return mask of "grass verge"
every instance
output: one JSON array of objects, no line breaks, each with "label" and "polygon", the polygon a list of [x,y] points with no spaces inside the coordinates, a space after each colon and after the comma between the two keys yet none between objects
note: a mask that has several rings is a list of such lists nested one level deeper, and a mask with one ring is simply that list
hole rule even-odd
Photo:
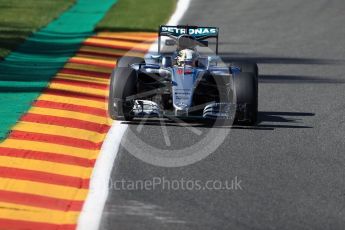
[{"label": "grass verge", "polygon": [[7,54],[25,40],[25,38],[42,27],[46,25],[73,4],[76,0],[60,0],[56,1],[38,0],[0,0],[0,59],[4,58]]},{"label": "grass verge", "polygon": [[171,15],[175,9],[177,0],[119,0],[119,2],[112,7],[107,14],[100,23],[96,26],[96,31],[157,31],[159,25],[167,22]]}]

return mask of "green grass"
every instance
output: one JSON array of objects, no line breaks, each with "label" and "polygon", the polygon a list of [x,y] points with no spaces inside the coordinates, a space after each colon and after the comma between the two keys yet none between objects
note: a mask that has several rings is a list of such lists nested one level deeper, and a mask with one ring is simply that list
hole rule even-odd
[{"label": "green grass", "polygon": [[[41,93],[47,86],[52,77],[62,68],[69,58],[73,56],[85,39],[92,34],[95,26],[103,17],[117,0],[101,0],[102,4],[97,0],[86,0],[78,1],[72,7],[68,8],[69,4],[66,0],[64,6],[53,4],[64,0],[44,0],[43,3],[39,0],[31,1],[33,5],[25,5],[30,1],[26,1],[24,5],[19,5],[19,1],[14,5],[9,1],[1,4],[0,7],[9,9],[3,11],[7,16],[1,15],[6,21],[0,23],[2,29],[6,28],[6,33],[1,33],[3,37],[7,35],[0,44],[8,50],[14,46],[7,44],[11,41],[16,41],[17,48],[10,53],[4,60],[0,61],[0,114],[2,115],[0,119],[0,141],[8,135],[9,131],[22,115],[31,107],[32,103]],[[22,43],[18,46],[19,41],[36,29],[38,31],[33,33]],[[61,12],[56,11],[58,5]],[[58,18],[54,19],[60,13]],[[66,11],[62,12],[65,7]]]},{"label": "green grass", "polygon": [[102,21],[97,25],[96,30],[99,31],[157,31],[160,24],[166,23],[175,9],[176,4],[176,0],[120,0],[117,4],[113,6]]},{"label": "green grass", "polygon": [[33,32],[46,25],[74,3],[75,0],[0,0],[0,59],[6,56],[9,52],[17,47],[21,43]]},{"label": "green grass", "polygon": [[[57,17],[62,12],[72,5],[77,0],[0,0],[0,60],[6,56],[9,52],[17,47],[21,43],[31,34],[47,24]],[[166,22],[175,9],[176,4],[176,0],[119,0],[119,2],[113,6],[102,21],[97,26],[96,31],[157,31],[158,26]]]}]

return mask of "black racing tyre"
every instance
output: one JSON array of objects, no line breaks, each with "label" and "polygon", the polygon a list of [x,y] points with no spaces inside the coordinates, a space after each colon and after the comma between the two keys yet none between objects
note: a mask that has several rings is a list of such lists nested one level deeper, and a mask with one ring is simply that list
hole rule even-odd
[{"label": "black racing tyre", "polygon": [[108,114],[110,117],[110,118],[114,120],[118,118],[118,114],[114,107],[115,103],[115,98],[114,93],[115,95],[115,87],[116,89],[115,82],[115,70],[113,70],[110,79],[109,91],[108,104]]},{"label": "black racing tyre", "polygon": [[162,100],[162,105],[164,110],[169,110],[173,109],[172,97],[171,94],[162,94],[161,98]]},{"label": "black racing tyre", "polygon": [[[236,112],[235,122],[245,125],[253,125],[257,122],[258,110],[258,92],[257,88],[258,88],[255,74],[242,72],[237,74],[233,74],[233,88],[234,98],[238,108]],[[243,105],[245,108],[246,114],[243,114]]]},{"label": "black racing tyre", "polygon": [[108,112],[110,117],[115,120],[124,120],[129,121],[133,119],[133,115],[131,113],[134,103],[134,99],[128,99],[128,97],[136,95],[137,91],[137,76],[136,72],[132,68],[126,67],[119,67],[113,70],[111,77],[110,87],[109,91]]},{"label": "black racing tyre", "polygon": [[[258,65],[256,63],[240,62],[239,62],[232,63],[232,66],[235,66],[240,68],[242,73],[250,73],[255,75],[256,90],[256,94],[258,95],[258,90],[259,92],[258,85],[259,72]],[[258,108],[258,97],[257,95],[256,98],[256,104],[255,102],[256,108],[256,112]],[[257,120],[257,118],[255,122],[256,124]]]},{"label": "black racing tyre", "polygon": [[137,63],[141,64],[145,64],[145,60],[141,57],[123,56],[117,60],[116,67],[113,71],[111,75],[111,79],[109,92],[108,107],[108,112],[109,116],[113,119],[122,120],[132,120],[133,116],[130,114],[134,102],[126,100],[126,97],[134,95],[137,93],[137,75],[135,71],[129,65]]}]

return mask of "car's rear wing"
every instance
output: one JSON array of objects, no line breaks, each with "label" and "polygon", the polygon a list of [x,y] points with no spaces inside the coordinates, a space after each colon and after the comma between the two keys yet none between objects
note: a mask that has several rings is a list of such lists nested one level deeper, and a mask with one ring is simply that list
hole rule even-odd
[{"label": "car's rear wing", "polygon": [[216,54],[218,54],[218,42],[219,28],[217,27],[204,27],[185,25],[170,26],[168,25],[162,25],[159,27],[158,40],[158,50],[160,53],[161,37],[162,36],[166,36],[175,39],[179,36],[184,34],[188,34],[194,36],[198,41],[202,41],[209,38],[215,38],[216,40]]}]

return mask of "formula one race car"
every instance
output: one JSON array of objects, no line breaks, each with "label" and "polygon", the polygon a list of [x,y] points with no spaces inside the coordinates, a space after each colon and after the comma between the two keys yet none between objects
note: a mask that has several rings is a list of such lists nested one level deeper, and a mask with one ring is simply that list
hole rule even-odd
[{"label": "formula one race car", "polygon": [[[215,27],[179,26],[164,26],[159,27],[158,40],[158,54],[145,59],[137,57],[125,56],[119,59],[111,77],[108,109],[111,119],[130,121],[134,118],[165,117],[208,119],[224,119],[247,125],[255,124],[257,120],[258,106],[258,68],[256,63],[232,63],[226,66],[218,55],[218,35],[219,29]],[[209,39],[215,39],[215,54],[203,53],[202,49],[209,49]],[[172,52],[162,52],[163,47],[174,47]],[[165,46],[160,45],[164,41]]]}]

